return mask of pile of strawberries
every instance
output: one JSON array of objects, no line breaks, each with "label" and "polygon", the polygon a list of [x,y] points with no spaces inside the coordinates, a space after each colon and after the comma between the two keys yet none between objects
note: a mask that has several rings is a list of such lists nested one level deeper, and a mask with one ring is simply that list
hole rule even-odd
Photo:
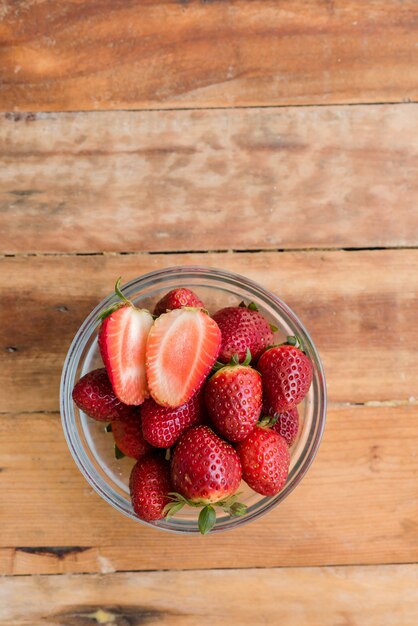
[{"label": "pile of strawberries", "polygon": [[130,476],[130,492],[134,511],[142,520],[151,521],[175,515],[184,505],[199,507],[199,529],[205,535],[216,523],[216,506],[234,517],[245,514],[247,508],[239,500],[238,490],[242,479],[257,493],[272,497],[282,489],[287,479],[290,460],[289,447],[295,442],[299,425],[297,406],[308,392],[312,379],[312,366],[297,337],[289,337],[285,344],[273,345],[273,330],[253,303],[224,308],[210,316],[197,296],[190,290],[182,288],[172,290],[156,304],[153,316],[149,311],[137,308],[120,291],[120,278],[114,288],[120,300],[101,315],[99,346],[105,367],[89,372],[74,386],[73,399],[77,406],[93,419],[110,422],[105,429],[113,433],[116,457],[128,456],[137,459]]}]

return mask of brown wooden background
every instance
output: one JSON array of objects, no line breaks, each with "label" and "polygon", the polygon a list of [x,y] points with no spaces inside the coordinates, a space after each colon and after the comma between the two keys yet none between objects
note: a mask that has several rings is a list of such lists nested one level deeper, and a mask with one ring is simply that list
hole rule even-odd
[{"label": "brown wooden background", "polygon": [[[302,1],[2,0],[0,8],[0,404],[0,623],[6,626],[58,624],[64,626],[165,624],[169,625],[414,626],[418,623],[418,421],[418,103],[418,4],[413,1]],[[63,360],[78,325],[121,273],[125,281],[158,267],[197,263],[230,269],[255,279],[284,298],[308,326],[324,359],[330,403],[325,437],[317,459],[300,487],[275,512],[237,531],[200,539],[154,532],[120,516],[90,489],[69,455],[61,429],[57,389]]]}]

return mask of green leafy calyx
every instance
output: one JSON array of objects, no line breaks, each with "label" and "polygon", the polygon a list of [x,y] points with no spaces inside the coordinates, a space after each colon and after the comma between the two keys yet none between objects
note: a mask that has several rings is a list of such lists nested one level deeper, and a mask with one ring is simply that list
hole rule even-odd
[{"label": "green leafy calyx", "polygon": [[286,341],[280,344],[273,344],[266,347],[265,352],[266,352],[271,349],[274,348],[282,346],[287,345],[294,347],[298,349],[302,352],[305,353],[305,351],[303,343],[300,337],[299,337],[295,335],[293,336],[287,336],[287,337]]},{"label": "green leafy calyx", "polygon": [[227,364],[216,361],[212,369],[212,373],[218,372],[220,370],[227,367],[244,366],[249,366],[252,360],[252,356],[249,348],[247,348],[245,357],[242,362],[239,361],[239,357],[237,353],[233,354],[230,360]]},{"label": "green leafy calyx", "polygon": [[198,526],[201,534],[207,534],[214,526],[216,522],[216,512],[212,505],[207,505],[200,511],[198,521]]},{"label": "green leafy calyx", "polygon": [[247,305],[244,300],[239,303],[239,307],[247,308],[250,310],[254,311],[258,311],[258,308],[256,304],[252,301]]},{"label": "green leafy calyx", "polygon": [[195,501],[188,499],[176,492],[171,492],[167,495],[173,500],[165,506],[163,510],[163,515],[168,518],[172,517],[186,505],[197,508],[203,507],[200,512],[198,522],[199,529],[202,534],[207,534],[212,529],[216,522],[216,511],[215,507],[221,508],[223,511],[232,516],[240,516],[245,514],[247,509],[245,504],[238,502],[239,493],[232,495],[224,500],[209,504],[203,502]]},{"label": "green leafy calyx", "polygon": [[273,416],[264,416],[258,421],[257,425],[262,427],[269,428],[270,428],[275,425],[279,418],[279,414],[277,414]]},{"label": "green leafy calyx", "polygon": [[114,455],[117,460],[121,459],[125,457],[125,454],[120,450],[116,444],[114,446]]}]

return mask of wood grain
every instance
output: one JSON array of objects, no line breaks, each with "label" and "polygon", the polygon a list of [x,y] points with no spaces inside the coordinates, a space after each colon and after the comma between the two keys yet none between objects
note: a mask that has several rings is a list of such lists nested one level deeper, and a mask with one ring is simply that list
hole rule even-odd
[{"label": "wood grain", "polygon": [[400,102],[418,98],[417,41],[418,8],[414,0],[370,0],[366,12],[362,0],[324,2],[307,0],[296,4],[288,0],[278,3],[273,0],[234,0],[223,2],[129,0],[119,1],[58,0],[43,2],[4,0],[1,6],[1,28],[2,48],[0,108],[7,111],[47,111],[142,108],[240,106],[356,102]]},{"label": "wood grain", "polygon": [[[233,571],[189,572],[163,572],[116,574],[106,576],[62,576],[10,578],[3,579],[0,586],[0,616],[3,626],[42,626],[46,623],[69,626],[87,626],[98,623],[119,626],[130,625],[135,626],[151,624],[191,626],[223,626],[226,622],[246,626],[358,626],[416,626],[418,615],[417,567],[411,565],[378,567],[318,568]],[[244,597],[252,600],[243,602]]]},{"label": "wood grain", "polygon": [[250,277],[278,294],[293,308],[310,331],[322,357],[328,378],[328,393],[330,402],[408,401],[410,397],[418,398],[418,364],[415,347],[418,343],[418,302],[416,296],[418,289],[418,250],[388,251],[314,252],[241,254],[125,255],[17,257],[0,259],[0,299],[8,304],[0,310],[0,399],[2,410],[11,412],[58,410],[59,382],[64,359],[72,339],[85,317],[104,296],[112,292],[115,277],[122,275],[125,281],[149,271],[174,265],[200,264],[228,269]]},{"label": "wood grain", "polygon": [[316,459],[304,480],[281,505],[259,520],[236,530],[205,537],[188,537],[165,533],[141,525],[121,515],[94,493],[76,467],[66,447],[58,414],[40,414],[2,415],[0,421],[0,489],[3,497],[0,507],[0,572],[8,574],[84,572],[108,572],[116,570],[269,567],[275,566],[410,562],[418,560],[418,536],[416,487],[418,475],[416,405],[398,407],[339,407],[330,409],[324,439]]},{"label": "wood grain", "polygon": [[300,108],[244,110],[138,112],[38,115],[11,114],[0,119],[0,253],[54,252],[228,250],[341,247],[418,246],[418,146],[412,139],[418,134],[418,104],[401,106]]}]

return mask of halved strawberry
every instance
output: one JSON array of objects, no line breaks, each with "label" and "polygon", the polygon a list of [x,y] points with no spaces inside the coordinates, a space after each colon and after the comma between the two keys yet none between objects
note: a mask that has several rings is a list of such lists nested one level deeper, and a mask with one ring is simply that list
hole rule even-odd
[{"label": "halved strawberry", "polygon": [[161,315],[155,322],[149,334],[146,349],[146,363],[147,377],[150,394],[159,405],[172,407],[177,407],[187,402],[201,386],[216,360],[219,352],[221,341],[221,334],[216,322],[200,309],[188,308],[184,308],[171,311]]},{"label": "halved strawberry", "polygon": [[123,296],[119,286],[120,278],[116,284],[115,291],[122,301],[120,304],[114,305],[102,315],[103,321],[99,333],[99,345],[101,354],[115,394],[124,403],[130,405],[140,405],[149,395],[146,379],[145,362],[145,351],[147,338],[153,322],[153,317],[148,311],[138,309],[128,300]]}]

